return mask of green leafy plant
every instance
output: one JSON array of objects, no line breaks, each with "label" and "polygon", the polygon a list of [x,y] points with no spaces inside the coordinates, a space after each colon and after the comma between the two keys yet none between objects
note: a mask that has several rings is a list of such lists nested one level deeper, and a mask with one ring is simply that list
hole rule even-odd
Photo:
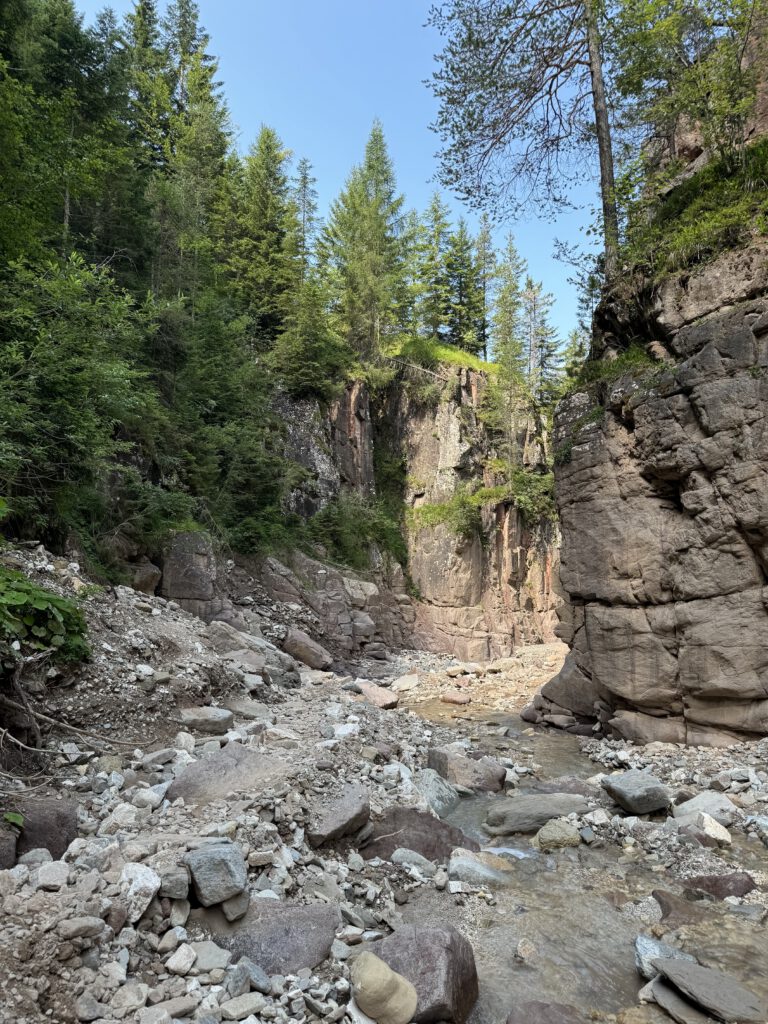
[{"label": "green leafy plant", "polygon": [[0,566],[0,645],[3,649],[3,661],[15,663],[18,657],[53,649],[58,660],[67,662],[83,660],[89,656],[89,648],[85,638],[86,623],[82,613],[75,603],[29,581],[22,574]]}]

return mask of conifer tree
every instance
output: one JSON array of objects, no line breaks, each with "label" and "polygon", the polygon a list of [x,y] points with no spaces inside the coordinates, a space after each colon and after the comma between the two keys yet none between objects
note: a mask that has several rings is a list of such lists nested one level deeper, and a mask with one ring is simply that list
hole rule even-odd
[{"label": "conifer tree", "polygon": [[387,341],[395,337],[402,327],[401,316],[407,286],[406,271],[401,234],[403,197],[398,194],[393,167],[387,149],[381,124],[376,121],[367,142],[363,164],[353,170],[342,193],[332,205],[330,217],[322,236],[320,250],[323,272],[332,296],[334,315],[340,332],[352,349],[363,359],[375,358]]},{"label": "conifer tree", "polygon": [[289,180],[289,154],[276,132],[268,126],[262,126],[256,141],[245,159],[237,204],[237,232],[231,251],[224,255],[232,290],[242,308],[251,319],[253,339],[258,348],[265,350],[271,347],[282,329],[289,307],[292,293],[300,278],[299,231],[295,204],[291,196]]},{"label": "conifer tree", "polygon": [[474,243],[463,217],[449,238],[445,261],[448,292],[448,340],[451,344],[476,354],[481,349],[480,326],[482,307],[482,299],[478,269],[475,257]]},{"label": "conifer tree", "polygon": [[446,257],[451,227],[448,208],[439,193],[435,191],[424,216],[419,236],[415,273],[419,295],[418,302],[418,312],[420,327],[428,338],[438,341],[443,339],[447,331],[450,295],[446,263]]},{"label": "conifer tree", "polygon": [[560,344],[556,332],[550,321],[550,315],[554,300],[552,294],[544,292],[542,284],[527,276],[522,294],[523,331],[529,386],[534,399],[542,406],[554,401],[561,362],[559,351]]},{"label": "conifer tree", "polygon": [[292,196],[296,209],[298,231],[297,240],[297,249],[302,281],[307,276],[311,263],[315,239],[319,224],[318,217],[318,195],[316,187],[317,180],[313,173],[313,166],[307,157],[299,159],[292,185]]},{"label": "conifer tree", "polygon": [[481,218],[480,229],[475,242],[476,261],[479,290],[479,310],[478,335],[483,357],[487,361],[490,341],[492,308],[493,304],[493,290],[496,268],[496,254],[493,242],[490,221],[487,213],[483,212]]}]

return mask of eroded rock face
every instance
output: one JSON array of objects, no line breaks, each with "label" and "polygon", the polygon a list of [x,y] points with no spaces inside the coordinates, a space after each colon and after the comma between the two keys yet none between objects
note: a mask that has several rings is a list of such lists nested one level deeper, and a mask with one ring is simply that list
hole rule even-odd
[{"label": "eroded rock face", "polygon": [[[532,531],[510,502],[483,509],[482,532],[464,538],[443,523],[419,527],[417,519],[408,526],[409,570],[423,600],[416,606],[416,642],[427,649],[452,653],[462,660],[484,661],[509,654],[516,644],[552,640],[558,598],[553,589],[557,557],[555,528],[543,523]],[[406,460],[406,504],[413,509],[446,502],[466,485],[492,486],[496,482],[486,467],[493,454],[487,433],[477,415],[485,382],[481,373],[457,368],[446,382],[440,400],[434,405],[417,403],[404,390],[399,396],[397,410],[388,410],[388,417],[397,428],[395,441]],[[540,434],[530,417],[521,413],[518,435],[520,464],[529,468],[544,467]]]},{"label": "eroded rock face", "polygon": [[768,649],[764,642],[768,610],[768,298],[746,299],[715,315],[707,315],[715,301],[732,300],[740,287],[749,295],[759,275],[748,252],[752,273],[736,283],[708,268],[695,280],[662,297],[668,326],[676,331],[666,343],[675,361],[644,377],[623,377],[610,386],[603,413],[588,394],[572,395],[560,409],[556,431],[557,491],[562,527],[561,583],[570,600],[558,632],[572,648],[564,670],[541,693],[559,706],[599,718],[616,734],[629,739],[726,744],[745,734],[768,733]]}]

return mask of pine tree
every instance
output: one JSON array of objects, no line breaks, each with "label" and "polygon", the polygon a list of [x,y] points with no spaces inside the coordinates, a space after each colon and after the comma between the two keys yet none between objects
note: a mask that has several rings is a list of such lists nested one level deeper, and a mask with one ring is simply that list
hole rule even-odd
[{"label": "pine tree", "polygon": [[397,335],[403,327],[401,316],[407,289],[406,269],[402,240],[402,215],[403,197],[398,194],[391,160],[388,153],[381,123],[375,122],[367,143],[363,164],[353,170],[342,193],[332,205],[330,217],[321,237],[320,250],[322,270],[332,298],[335,318],[341,335],[346,338],[350,348],[365,360],[375,357],[386,343]]},{"label": "pine tree", "polygon": [[482,299],[478,269],[475,257],[474,244],[463,217],[449,238],[445,260],[447,283],[449,297],[447,339],[451,344],[476,354],[481,350],[480,325],[482,309]]},{"label": "pine tree", "polygon": [[154,170],[166,167],[170,154],[170,129],[172,112],[169,55],[161,40],[160,27],[155,0],[137,0],[135,8],[126,18],[126,33],[129,62],[130,100],[130,120],[139,166]]}]

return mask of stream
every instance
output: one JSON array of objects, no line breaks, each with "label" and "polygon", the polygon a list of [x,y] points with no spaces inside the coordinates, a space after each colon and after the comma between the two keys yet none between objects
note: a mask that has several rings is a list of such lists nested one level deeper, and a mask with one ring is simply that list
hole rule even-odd
[{"label": "stream", "polygon": [[[764,969],[768,945],[765,924],[720,900],[703,902],[686,898],[684,881],[674,877],[662,863],[655,862],[640,851],[628,853],[616,844],[598,842],[545,855],[532,847],[528,836],[490,838],[482,826],[490,805],[504,798],[502,794],[464,797],[446,819],[487,848],[516,864],[511,883],[493,890],[494,901],[468,923],[480,979],[480,997],[469,1024],[500,1024],[515,1004],[534,1000],[572,1005],[584,1013],[614,1014],[633,1007],[631,1022],[669,1022],[670,1018],[655,1004],[639,1005],[637,994],[645,983],[634,965],[634,940],[642,932],[661,938],[693,954],[702,964],[730,972],[760,996],[768,997],[768,972]],[[410,708],[424,719],[449,727],[458,717],[471,724],[473,745],[491,755],[513,757],[520,751],[530,751],[540,768],[538,780],[521,780],[520,793],[537,791],[544,782],[564,776],[585,780],[601,769],[584,754],[576,737],[553,731],[532,732],[516,715],[483,712],[477,708],[457,710],[434,700]],[[733,847],[722,852],[723,859],[734,861],[734,869],[768,870],[768,849],[735,833]],[[408,917],[412,921],[444,918],[445,904],[427,892],[412,903]],[[682,900],[673,918],[659,922],[659,905],[649,894],[662,888]]]}]

